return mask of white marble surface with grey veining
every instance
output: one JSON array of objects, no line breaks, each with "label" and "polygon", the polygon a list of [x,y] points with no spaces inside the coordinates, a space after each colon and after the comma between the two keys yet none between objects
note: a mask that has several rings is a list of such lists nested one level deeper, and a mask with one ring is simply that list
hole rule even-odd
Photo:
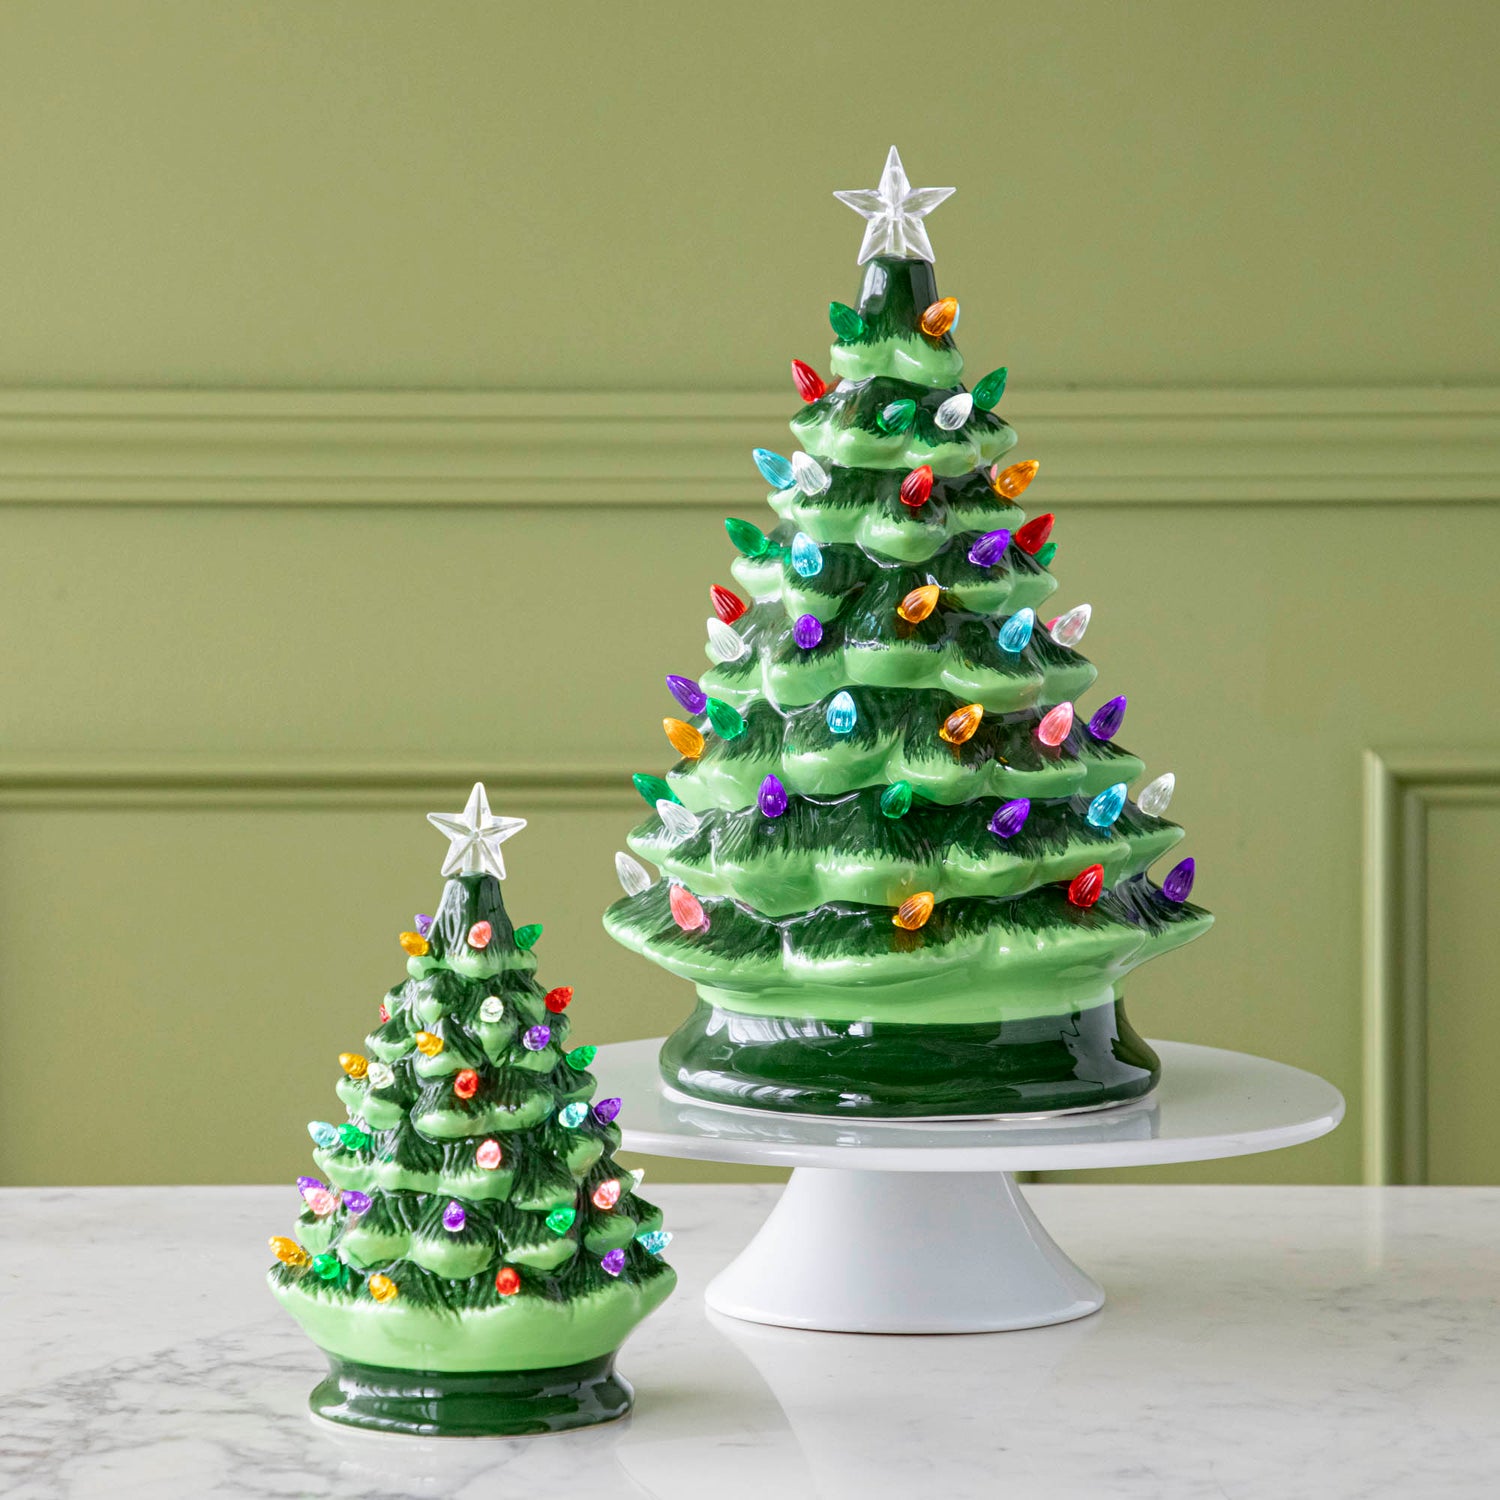
[{"label": "white marble surface with grey veining", "polygon": [[[939,1337],[869,1337],[783,1331],[711,1317],[700,1302],[704,1284],[751,1235],[775,1187],[656,1188],[677,1237],[668,1255],[683,1273],[680,1291],[627,1345],[620,1366],[638,1390],[634,1416],[593,1432],[530,1439],[430,1441],[339,1432],[307,1415],[305,1396],[322,1371],[320,1357],[265,1292],[266,1235],[285,1231],[296,1209],[292,1188],[11,1189],[0,1193],[0,1491],[7,1500],[203,1500],[274,1497],[625,1497],[629,1500],[1009,1500],[1433,1500],[1500,1495],[1500,1190],[1049,1186],[1030,1190],[1044,1223],[1110,1296],[1104,1311],[1074,1324],[1017,1333]],[[912,1265],[911,1276],[942,1275],[942,1266]]]}]

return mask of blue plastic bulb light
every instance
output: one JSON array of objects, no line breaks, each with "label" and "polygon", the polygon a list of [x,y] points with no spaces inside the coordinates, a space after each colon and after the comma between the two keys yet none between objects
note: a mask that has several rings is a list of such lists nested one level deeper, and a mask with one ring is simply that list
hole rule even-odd
[{"label": "blue plastic bulb light", "polygon": [[1096,828],[1106,829],[1112,826],[1119,817],[1125,803],[1127,794],[1127,787],[1125,783],[1117,783],[1101,792],[1091,801],[1086,814],[1087,821]]},{"label": "blue plastic bulb light", "polygon": [[851,732],[857,720],[857,708],[852,696],[846,691],[839,691],[831,701],[826,712],[826,719],[830,731],[836,734],[847,734]]},{"label": "blue plastic bulb light", "polygon": [[763,478],[776,490],[784,490],[794,487],[794,472],[788,459],[770,450],[757,448],[752,451],[753,459]]},{"label": "blue plastic bulb light", "polygon": [[1028,606],[1012,615],[999,630],[998,643],[1001,649],[1012,654],[1019,654],[1031,640],[1035,625],[1035,611]]},{"label": "blue plastic bulb light", "polygon": [[797,532],[791,546],[791,564],[798,575],[804,578],[813,578],[822,571],[824,564],[823,554],[815,541],[804,532]]}]

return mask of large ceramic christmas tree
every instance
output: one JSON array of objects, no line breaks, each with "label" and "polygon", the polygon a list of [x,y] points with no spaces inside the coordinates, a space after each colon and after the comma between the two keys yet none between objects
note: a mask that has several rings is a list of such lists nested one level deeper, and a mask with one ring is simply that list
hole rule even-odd
[{"label": "large ceramic christmas tree", "polygon": [[293,1237],[273,1237],[272,1291],[328,1356],[333,1372],[312,1395],[315,1412],[352,1425],[424,1433],[523,1433],[577,1427],[622,1416],[631,1406],[631,1388],[613,1372],[615,1353],[630,1330],[671,1292],[676,1276],[658,1257],[668,1240],[659,1211],[638,1195],[639,1177],[617,1167],[619,1098],[594,1099],[593,1047],[570,1045],[569,986],[544,990],[535,977],[539,924],[513,928],[501,897],[502,845],[525,821],[492,817],[482,785],[476,785],[464,813],[429,816],[451,841],[439,910],[400,935],[409,977],[388,992],[361,1052],[343,1053],[337,1090],[348,1120],[310,1124],[318,1176],[299,1179],[303,1208]]},{"label": "large ceramic christmas tree", "polygon": [[1097,673],[1077,649],[1090,617],[1085,603],[1044,621],[1037,613],[1055,590],[1051,513],[1027,517],[1017,503],[1037,475],[1038,463],[1009,460],[1018,434],[993,412],[1006,387],[1003,367],[966,388],[954,335],[959,302],[939,296],[923,217],[953,190],[911,188],[893,147],[879,189],[837,194],[867,219],[858,304],[831,304],[833,387],[798,360],[792,374],[804,405],[790,424],[803,452],[754,451],[779,522],[769,533],[740,518],[727,521],[741,593],[715,585],[704,674],[666,678],[677,707],[664,730],[681,759],[664,776],[635,777],[653,813],[629,838],[663,878],[620,856],[627,896],[605,915],[612,935],[697,985],[699,1005],[663,1048],[662,1073],[681,1092],[718,1102],[816,1114],[918,1117],[1101,1107],[1145,1094],[1159,1077],[1158,1060],[1125,1019],[1119,983],[1137,965],[1202,933],[1212,918],[1188,902],[1194,863],[1182,860],[1158,886],[1145,873],[1183,834],[1163,817],[1173,787],[1170,773],[1129,794],[1145,766],[1116,742],[1127,700],[1113,693],[1090,713],[1074,707]]}]

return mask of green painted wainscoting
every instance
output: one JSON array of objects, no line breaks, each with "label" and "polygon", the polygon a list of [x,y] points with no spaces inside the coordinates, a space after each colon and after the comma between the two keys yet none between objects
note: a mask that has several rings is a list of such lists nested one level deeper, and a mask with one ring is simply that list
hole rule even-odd
[{"label": "green painted wainscoting", "polygon": [[[7,1183],[267,1180],[305,1169],[303,1122],[333,1109],[337,1052],[356,1044],[402,965],[394,934],[436,898],[442,845],[421,814],[460,805],[472,778],[484,776],[498,808],[533,821],[507,848],[512,916],[544,922],[543,977],[576,986],[579,1023],[598,1042],[663,1032],[689,1003],[685,987],[605,940],[597,916],[615,888],[610,858],[639,809],[628,773],[664,765],[662,673],[699,664],[708,582],[729,577],[724,515],[765,516],[747,449],[784,441],[789,395],[22,392],[0,393],[0,704],[0,929],[5,935],[0,1179]],[[1180,778],[1174,806],[1219,925],[1206,940],[1141,971],[1128,996],[1146,1033],[1253,1050],[1325,1073],[1350,1096],[1349,1123],[1326,1140],[1273,1156],[1155,1173],[1178,1180],[1499,1181],[1500,951],[1488,913],[1500,803],[1495,560],[1500,547],[1500,390],[1017,391],[1005,409],[1043,470],[1031,498],[1058,512],[1060,604],[1095,604],[1087,650],[1102,672],[1091,698],[1130,695],[1126,743]]]}]

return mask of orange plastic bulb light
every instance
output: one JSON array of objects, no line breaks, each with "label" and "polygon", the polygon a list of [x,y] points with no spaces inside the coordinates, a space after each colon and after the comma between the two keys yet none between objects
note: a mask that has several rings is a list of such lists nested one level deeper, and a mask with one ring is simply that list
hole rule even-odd
[{"label": "orange plastic bulb light", "polygon": [[596,1207],[602,1210],[612,1209],[619,1200],[622,1190],[621,1183],[616,1179],[609,1179],[598,1186],[593,1193],[591,1200]]},{"label": "orange plastic bulb light", "polygon": [[346,1052],[339,1055],[340,1066],[349,1077],[358,1080],[365,1078],[368,1072],[368,1060],[360,1054]]},{"label": "orange plastic bulb light", "polygon": [[948,715],[940,731],[940,738],[953,745],[960,745],[968,741],[975,733],[983,719],[984,710],[982,704],[974,703],[965,706]]},{"label": "orange plastic bulb light", "polygon": [[991,475],[991,487],[1003,498],[1014,500],[1019,497],[1034,479],[1039,469],[1039,460],[1028,460],[1013,464],[1003,469],[996,466]]},{"label": "orange plastic bulb light", "polygon": [[1037,730],[1038,737],[1043,744],[1052,747],[1058,746],[1065,740],[1073,725],[1074,715],[1073,705],[1068,701],[1051,709],[1039,722]]},{"label": "orange plastic bulb light", "polygon": [[521,1286],[521,1280],[519,1274],[513,1267],[503,1267],[497,1274],[495,1283],[497,1292],[502,1296],[511,1296],[519,1293]]},{"label": "orange plastic bulb light", "polygon": [[900,486],[899,497],[902,503],[913,509],[919,508],[926,503],[932,493],[934,474],[930,466],[924,465],[907,473]]},{"label": "orange plastic bulb light", "polygon": [[1055,518],[1052,513],[1045,513],[1024,524],[1014,534],[1015,544],[1022,550],[1033,555],[1037,554],[1049,537],[1053,528]]},{"label": "orange plastic bulb light", "polygon": [[1082,871],[1070,882],[1067,893],[1069,902],[1074,905],[1083,908],[1091,907],[1099,900],[1103,890],[1103,868],[1101,864],[1094,864]]},{"label": "orange plastic bulb light", "polygon": [[927,618],[933,613],[941,593],[939,585],[932,584],[919,587],[907,594],[898,607],[897,612],[900,618],[916,625]]},{"label": "orange plastic bulb light", "polygon": [[414,1039],[415,1047],[427,1057],[436,1057],[443,1049],[444,1043],[441,1037],[425,1030],[417,1032]]},{"label": "orange plastic bulb light", "polygon": [[453,1086],[453,1091],[456,1096],[462,1099],[472,1099],[478,1091],[480,1081],[477,1072],[472,1069],[464,1069],[455,1075]]},{"label": "orange plastic bulb light", "polygon": [[817,371],[803,361],[793,359],[791,363],[792,376],[798,394],[804,402],[811,403],[820,399],[827,391],[827,385]]},{"label": "orange plastic bulb light", "polygon": [[960,309],[957,299],[950,297],[945,297],[927,307],[921,317],[919,325],[922,332],[932,338],[939,338],[948,333],[957,321]]},{"label": "orange plastic bulb light", "polygon": [[293,1268],[300,1269],[310,1264],[311,1257],[307,1251],[293,1239],[282,1236],[272,1236],[269,1242],[270,1248],[278,1262]]},{"label": "orange plastic bulb light", "polygon": [[674,883],[669,890],[669,905],[672,917],[680,928],[688,932],[704,931],[708,926],[708,919],[698,898],[684,887]]},{"label": "orange plastic bulb light", "polygon": [[929,890],[917,893],[903,901],[893,917],[894,925],[906,931],[915,931],[925,926],[932,914],[934,907],[934,893]]},{"label": "orange plastic bulb light", "polygon": [[725,587],[715,584],[710,587],[711,602],[718,618],[726,624],[732,624],[747,612],[749,606],[737,594]]},{"label": "orange plastic bulb light", "polygon": [[701,732],[693,726],[679,719],[668,717],[663,719],[663,729],[672,748],[682,757],[695,760],[701,756],[705,747],[705,739]]},{"label": "orange plastic bulb light", "polygon": [[371,1296],[376,1302],[384,1304],[395,1300],[399,1293],[397,1285],[391,1278],[381,1273],[376,1273],[367,1281],[367,1288]]},{"label": "orange plastic bulb light", "polygon": [[399,936],[400,945],[409,955],[419,957],[427,955],[430,950],[430,946],[426,938],[414,931],[403,931]]}]

